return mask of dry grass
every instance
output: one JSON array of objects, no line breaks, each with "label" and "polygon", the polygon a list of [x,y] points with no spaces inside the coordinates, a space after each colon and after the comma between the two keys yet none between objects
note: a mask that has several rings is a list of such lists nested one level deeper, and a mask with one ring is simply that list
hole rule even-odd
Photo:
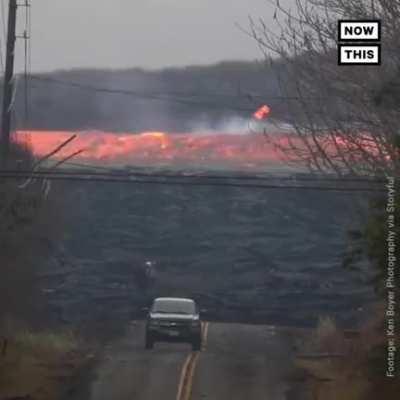
[{"label": "dry grass", "polygon": [[302,343],[302,348],[305,353],[321,353],[342,354],[346,350],[346,345],[343,333],[338,329],[334,320],[329,317],[321,317],[316,328],[309,337],[305,338]]},{"label": "dry grass", "polygon": [[46,400],[60,398],[61,394],[74,378],[87,364],[90,359],[83,351],[83,344],[76,335],[71,332],[41,332],[23,331],[15,336],[9,343],[6,354],[0,357],[0,398],[9,398],[29,396],[33,399]]},{"label": "dry grass", "polygon": [[[358,400],[375,399],[378,393],[381,400],[395,398],[395,393],[400,391],[399,383],[392,384],[384,377],[384,373],[377,365],[381,359],[372,359],[372,354],[376,354],[384,343],[384,336],[385,332],[382,326],[383,310],[380,304],[373,312],[371,318],[355,332],[350,335],[345,331],[337,327],[335,321],[330,318],[321,318],[315,330],[308,337],[303,337],[298,346],[302,350],[296,361],[296,365],[307,372],[308,378],[308,386],[311,398],[318,400]],[[375,397],[371,397],[371,393],[375,393]],[[380,358],[385,358],[382,353]]]},{"label": "dry grass", "polygon": [[80,341],[73,332],[66,332],[54,333],[52,332],[36,333],[29,331],[25,331],[25,332],[18,334],[15,339],[15,344],[21,348],[33,353],[34,352],[39,355],[43,354],[58,355],[72,352],[78,350],[80,346]]}]

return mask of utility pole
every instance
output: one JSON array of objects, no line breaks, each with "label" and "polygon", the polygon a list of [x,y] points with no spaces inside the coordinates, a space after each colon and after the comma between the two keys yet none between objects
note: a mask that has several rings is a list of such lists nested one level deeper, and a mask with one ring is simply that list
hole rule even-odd
[{"label": "utility pole", "polygon": [[3,165],[6,165],[10,149],[10,140],[11,118],[12,112],[13,90],[14,67],[16,32],[17,2],[17,0],[9,0],[8,24],[7,41],[5,74],[3,84],[3,100],[0,143],[1,145],[1,156]]}]

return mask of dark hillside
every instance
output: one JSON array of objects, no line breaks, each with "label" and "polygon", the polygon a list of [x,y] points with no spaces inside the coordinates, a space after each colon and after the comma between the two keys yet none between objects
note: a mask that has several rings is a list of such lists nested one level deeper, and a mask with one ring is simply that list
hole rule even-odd
[{"label": "dark hillside", "polygon": [[[210,66],[193,66],[149,71],[141,69],[117,70],[82,70],[60,71],[32,76],[29,83],[31,104],[28,126],[31,129],[98,129],[122,131],[160,130],[175,131],[188,131],[200,123],[208,127],[213,127],[225,119],[234,116],[247,116],[261,104],[267,101],[274,111],[275,117],[286,118],[283,101],[276,98],[279,94],[277,79],[273,69],[259,62],[224,62]],[[24,126],[24,84],[21,76],[17,93],[18,127]],[[128,94],[114,93],[121,90],[135,93]],[[107,89],[104,91],[93,90],[94,88]]]}]

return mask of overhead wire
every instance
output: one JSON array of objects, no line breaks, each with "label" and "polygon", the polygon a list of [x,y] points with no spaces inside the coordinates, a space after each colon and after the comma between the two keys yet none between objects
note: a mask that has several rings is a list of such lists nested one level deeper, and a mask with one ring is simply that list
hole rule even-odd
[{"label": "overhead wire", "polygon": [[[78,174],[82,174],[84,168],[88,168],[103,171],[102,175],[105,173],[116,174],[124,176],[168,178],[205,178],[218,180],[223,179],[248,180],[259,180],[263,181],[274,180],[300,182],[318,182],[341,183],[364,183],[381,184],[386,182],[385,178],[361,177],[356,177],[352,176],[346,177],[326,176],[326,175],[304,174],[295,173],[291,175],[273,175],[255,171],[253,174],[243,173],[243,171],[224,171],[223,174],[210,173],[210,171],[182,171],[178,173],[176,171],[168,172],[153,171],[145,172],[134,171],[133,169],[139,166],[130,166],[123,170],[119,168],[73,162],[66,162],[65,165],[81,168],[81,171],[68,171],[69,173]],[[15,170],[0,170],[0,172],[20,172]],[[41,171],[46,172],[46,168]],[[95,174],[98,172],[89,172]],[[24,172],[29,173],[29,171]]]},{"label": "overhead wire", "polygon": [[[221,108],[234,111],[249,112],[253,113],[255,104],[259,104],[266,99],[271,100],[298,100],[299,98],[295,96],[291,97],[287,96],[271,96],[259,94],[245,94],[240,97],[241,101],[245,99],[252,105],[247,107],[241,106],[234,106],[230,104],[224,104],[217,102],[203,101],[202,98],[219,98],[230,100],[240,98],[237,94],[197,93],[172,92],[142,92],[135,90],[131,90],[118,88],[100,87],[78,82],[68,81],[58,79],[44,76],[32,75],[30,80],[38,82],[75,88],[99,93],[118,94],[143,99],[168,102],[174,102],[189,106],[207,106],[211,108]],[[319,97],[313,97],[314,100],[323,100],[323,96]],[[196,98],[201,100],[195,101]]]},{"label": "overhead wire", "polygon": [[[182,176],[163,174],[116,174],[111,172],[99,173],[91,173],[64,171],[3,171],[0,171],[0,179],[20,179],[24,178],[37,179],[73,181],[94,182],[118,182],[136,184],[148,184],[194,186],[207,186],[230,187],[260,189],[293,190],[319,191],[342,192],[381,192],[385,190],[384,184],[379,187],[365,186],[355,187],[354,185],[346,187],[323,185],[319,184],[309,185],[266,183],[266,181],[261,183],[257,182],[257,178],[249,179],[245,183],[244,181],[231,176],[224,177],[225,181],[215,180],[215,177],[207,176]],[[279,181],[279,178],[275,180]]]},{"label": "overhead wire", "polygon": [[29,89],[30,65],[30,40],[31,36],[30,15],[31,4],[30,4],[29,0],[25,0],[25,26],[23,38],[24,38],[24,111],[25,109],[24,118],[24,124],[26,128],[29,124]]},{"label": "overhead wire", "polygon": [[3,51],[3,41],[1,37],[0,38],[0,63],[1,73],[4,74],[5,70],[4,58]]},{"label": "overhead wire", "polygon": [[6,10],[4,2],[4,0],[1,0],[1,19],[3,34],[5,38],[7,36],[6,21]]},{"label": "overhead wire", "polygon": [[[32,79],[48,83],[74,87],[85,90],[98,91],[102,91],[125,94],[130,94],[140,96],[169,96],[171,95],[189,97],[217,97],[236,98],[239,94],[230,93],[232,94],[224,93],[205,93],[197,91],[196,92],[168,91],[164,92],[160,91],[146,92],[142,92],[117,88],[111,88],[95,86],[79,82],[64,80],[45,76],[33,75]],[[296,100],[300,98],[299,96],[269,96],[266,94],[246,93],[242,93],[241,96],[248,98],[264,98],[267,96],[273,99],[278,99],[285,100],[289,99]],[[314,96],[309,99],[319,99],[328,98],[325,96]]]},{"label": "overhead wire", "polygon": [[5,11],[4,0],[0,0],[1,1],[0,5],[1,21],[2,28],[1,31],[3,38],[2,40],[0,37],[0,60],[1,70],[4,75],[5,69],[5,64],[4,60],[5,54],[5,47],[7,39],[7,35],[5,21]]},{"label": "overhead wire", "polygon": [[160,93],[142,92],[131,90],[120,89],[101,87],[97,87],[76,82],[68,82],[45,77],[32,76],[30,80],[35,81],[45,82],[53,84],[87,90],[99,93],[117,94],[143,99],[166,102],[173,102],[190,106],[207,106],[213,108],[221,108],[241,112],[250,112],[254,111],[253,107],[233,106],[229,104],[224,104],[206,101],[194,101],[190,98],[180,97],[172,97],[171,94],[165,93]]}]

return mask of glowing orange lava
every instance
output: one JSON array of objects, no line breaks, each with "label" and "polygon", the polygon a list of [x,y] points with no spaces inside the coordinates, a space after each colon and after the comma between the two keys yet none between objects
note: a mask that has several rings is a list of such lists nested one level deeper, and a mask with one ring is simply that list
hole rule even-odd
[{"label": "glowing orange lava", "polygon": [[[61,160],[81,150],[83,150],[73,158],[73,162],[115,166],[119,165],[184,168],[191,167],[233,169],[238,170],[244,168],[264,171],[273,168],[286,168],[283,155],[278,149],[296,147],[300,149],[305,148],[304,142],[294,135],[287,133],[277,132],[269,134],[269,141],[262,133],[240,133],[236,134],[218,133],[177,133],[155,132],[131,133],[115,133],[96,131],[82,132],[78,133],[65,131],[18,131],[14,135],[17,141],[27,143],[36,156],[41,157],[48,154],[76,133],[77,138],[64,147],[52,159]],[[325,147],[326,151],[334,157],[338,157],[342,151],[350,155],[352,160],[356,159],[352,154],[353,144],[346,142],[343,138],[337,137],[335,143],[329,142]],[[377,149],[370,142],[369,137],[366,133],[358,145],[372,156],[377,154]]]},{"label": "glowing orange lava", "polygon": [[[221,167],[244,167],[263,166],[278,162],[280,158],[272,144],[268,143],[262,134],[240,134],[208,133],[204,134],[152,132],[119,134],[106,132],[92,131],[77,133],[78,137],[59,152],[54,158],[62,159],[79,150],[84,149],[82,153],[78,154],[74,160],[78,162],[101,162],[102,164],[135,165],[155,166],[159,165]],[[76,132],[58,131],[19,131],[15,134],[17,141],[28,142],[34,154],[40,157],[46,155],[74,134]]]},{"label": "glowing orange lava", "polygon": [[253,115],[254,118],[261,121],[262,120],[266,119],[269,115],[271,111],[270,107],[266,106],[268,105],[264,105],[258,109]]}]

